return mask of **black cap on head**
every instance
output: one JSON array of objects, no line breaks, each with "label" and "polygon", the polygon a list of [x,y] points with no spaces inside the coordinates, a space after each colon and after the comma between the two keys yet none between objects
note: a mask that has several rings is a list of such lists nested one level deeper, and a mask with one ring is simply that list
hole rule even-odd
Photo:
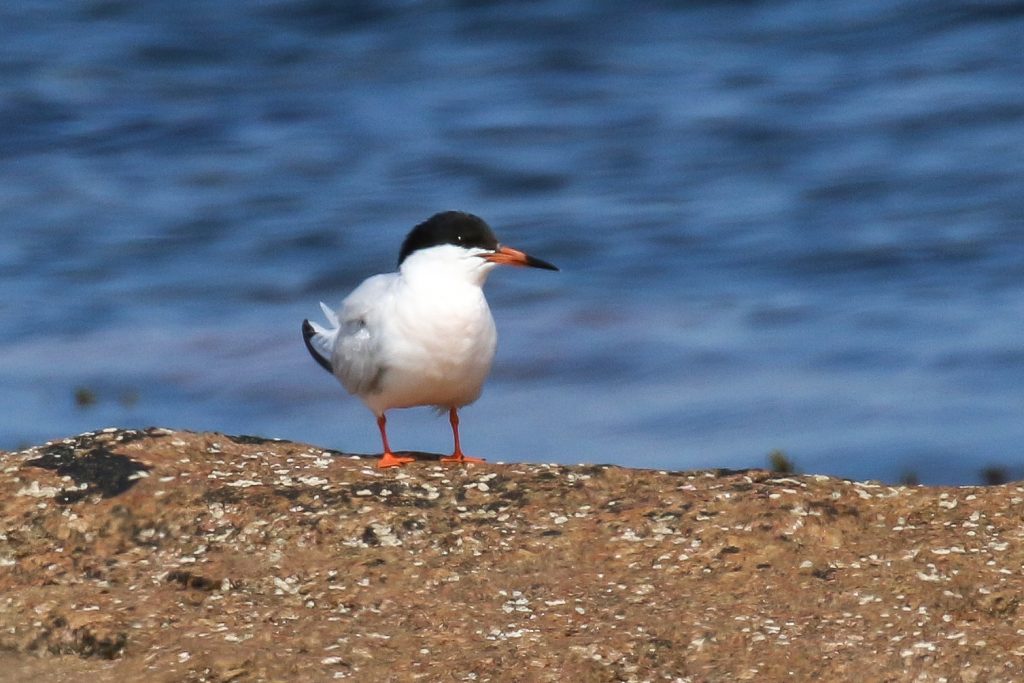
[{"label": "black cap on head", "polygon": [[469,248],[475,247],[495,251],[498,247],[498,241],[486,222],[473,214],[456,211],[446,211],[434,215],[414,228],[407,236],[402,245],[398,261],[399,265],[411,254],[418,250],[440,245],[449,244]]}]

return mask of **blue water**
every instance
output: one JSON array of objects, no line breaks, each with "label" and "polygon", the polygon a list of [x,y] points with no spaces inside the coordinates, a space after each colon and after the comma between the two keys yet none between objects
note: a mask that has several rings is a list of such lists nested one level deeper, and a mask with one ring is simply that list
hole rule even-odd
[{"label": "blue water", "polygon": [[[481,400],[462,412],[466,451],[493,459],[624,464],[668,468],[763,466],[771,450],[782,449],[804,471],[894,481],[911,472],[925,482],[973,483],[986,465],[999,464],[1024,477],[1024,5],[1018,2],[788,0],[775,2],[376,2],[23,0],[0,5],[0,449],[110,425],[155,425],[289,438],[362,453],[380,448],[372,416],[306,356],[298,326],[370,274],[391,269],[406,230],[436,210],[459,208],[485,216],[504,241],[559,264],[563,271],[498,271],[487,286],[502,340],[494,372]],[[394,447],[447,451],[448,424],[428,410],[396,411],[389,423]],[[95,395],[94,406],[76,405],[79,388]]]}]

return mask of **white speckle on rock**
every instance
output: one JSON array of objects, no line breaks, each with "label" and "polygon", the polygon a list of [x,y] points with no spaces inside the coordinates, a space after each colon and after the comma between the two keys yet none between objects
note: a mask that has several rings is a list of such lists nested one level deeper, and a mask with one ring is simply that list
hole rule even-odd
[{"label": "white speckle on rock", "polygon": [[16,495],[21,496],[27,496],[39,498],[43,497],[52,498],[61,492],[59,488],[50,486],[40,486],[39,481],[32,481],[30,485],[19,490]]},{"label": "white speckle on rock", "polygon": [[228,484],[225,485],[238,488],[247,488],[262,485],[262,482],[253,480],[244,480],[244,479],[226,483]]}]

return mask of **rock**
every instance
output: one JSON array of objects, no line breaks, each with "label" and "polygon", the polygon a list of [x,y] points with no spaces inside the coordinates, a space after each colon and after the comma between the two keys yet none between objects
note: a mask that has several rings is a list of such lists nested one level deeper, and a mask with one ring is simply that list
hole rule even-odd
[{"label": "rock", "polygon": [[1024,671],[1022,516],[1024,489],[1016,485],[946,488],[906,487],[764,472],[657,472],[605,466],[495,465],[446,466],[427,454],[401,470],[376,471],[373,461],[303,444],[249,437],[155,430],[104,430],[0,457],[0,661],[9,680],[354,680],[813,680],[1018,680]]}]

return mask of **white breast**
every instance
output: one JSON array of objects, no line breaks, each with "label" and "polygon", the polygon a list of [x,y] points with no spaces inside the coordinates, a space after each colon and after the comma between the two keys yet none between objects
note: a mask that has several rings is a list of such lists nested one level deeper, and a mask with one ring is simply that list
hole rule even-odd
[{"label": "white breast", "polygon": [[496,329],[481,287],[493,265],[463,249],[445,245],[416,252],[404,261],[399,273],[375,276],[367,280],[344,301],[339,312],[340,326],[332,356],[332,367],[341,382],[379,416],[386,409],[430,405],[441,408],[460,407],[478,399],[496,351]]},{"label": "white breast", "polygon": [[379,408],[433,405],[444,408],[469,404],[478,398],[491,367],[495,353],[497,337],[494,322],[482,291],[479,287],[463,284],[459,286],[428,288],[407,287],[397,293],[393,314],[385,321],[381,341],[385,367],[381,376],[380,397],[366,396],[367,403],[377,403]]}]

